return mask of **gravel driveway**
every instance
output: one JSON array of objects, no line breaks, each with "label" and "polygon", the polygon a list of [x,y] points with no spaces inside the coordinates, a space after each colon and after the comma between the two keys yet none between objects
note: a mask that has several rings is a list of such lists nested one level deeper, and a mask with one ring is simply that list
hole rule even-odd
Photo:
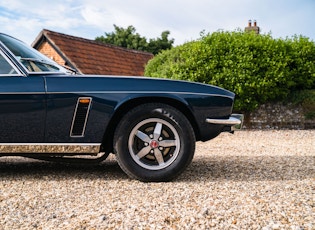
[{"label": "gravel driveway", "polygon": [[204,143],[198,143],[194,160],[190,166],[177,180],[167,183],[144,183],[129,179],[120,169],[114,157],[110,157],[103,164],[96,166],[78,166],[44,162],[19,158],[0,158],[0,229],[173,229],[315,229],[315,130],[308,131],[240,131],[232,135],[225,132],[214,140]]}]

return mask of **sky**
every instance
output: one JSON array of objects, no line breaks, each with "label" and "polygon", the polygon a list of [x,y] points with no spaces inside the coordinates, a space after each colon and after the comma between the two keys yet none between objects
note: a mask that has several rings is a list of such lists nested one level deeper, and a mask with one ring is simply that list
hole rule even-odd
[{"label": "sky", "polygon": [[169,37],[175,40],[174,46],[200,38],[200,32],[212,33],[219,30],[232,31],[245,28],[250,20],[256,20],[262,34],[270,33],[275,38],[284,38],[296,35],[303,35],[315,41],[315,0],[48,0],[0,0],[0,32],[8,34],[21,40],[31,45],[43,28],[57,32],[89,39],[93,39],[104,34],[114,31],[114,24],[120,27],[126,28],[131,25],[136,28],[136,32],[148,39],[160,37],[163,31],[170,31]]}]

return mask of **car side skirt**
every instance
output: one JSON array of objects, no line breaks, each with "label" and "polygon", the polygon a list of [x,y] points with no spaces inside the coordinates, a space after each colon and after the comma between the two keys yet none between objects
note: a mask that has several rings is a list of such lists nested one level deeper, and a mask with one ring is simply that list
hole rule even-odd
[{"label": "car side skirt", "polygon": [[99,143],[57,143],[59,144],[53,143],[54,144],[46,143],[0,143],[0,155],[7,155],[19,153],[20,154],[30,154],[37,153],[35,154],[60,155],[96,155],[100,152],[100,148],[101,144]]}]

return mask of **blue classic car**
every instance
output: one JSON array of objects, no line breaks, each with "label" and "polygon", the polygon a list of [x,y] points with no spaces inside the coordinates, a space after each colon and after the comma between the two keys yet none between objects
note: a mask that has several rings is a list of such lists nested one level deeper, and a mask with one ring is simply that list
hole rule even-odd
[{"label": "blue classic car", "polygon": [[45,160],[65,161],[74,162],[80,161],[97,163],[105,159],[111,153],[115,154],[118,162],[123,171],[131,177],[143,181],[169,181],[178,176],[191,162],[194,154],[196,141],[206,141],[215,137],[224,131],[231,132],[242,124],[241,116],[231,114],[235,96],[232,92],[213,86],[198,83],[139,77],[107,76],[88,76],[75,74],[70,70],[60,66],[45,56],[13,37],[0,33],[0,131],[0,156],[22,156]]}]

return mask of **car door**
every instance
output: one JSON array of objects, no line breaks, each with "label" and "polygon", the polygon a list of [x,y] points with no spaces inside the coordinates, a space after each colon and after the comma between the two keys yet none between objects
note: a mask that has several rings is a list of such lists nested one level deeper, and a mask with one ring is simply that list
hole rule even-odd
[{"label": "car door", "polygon": [[0,49],[0,143],[40,143],[44,141],[45,125],[46,102],[44,78],[40,75],[30,76],[23,76],[4,54]]}]

